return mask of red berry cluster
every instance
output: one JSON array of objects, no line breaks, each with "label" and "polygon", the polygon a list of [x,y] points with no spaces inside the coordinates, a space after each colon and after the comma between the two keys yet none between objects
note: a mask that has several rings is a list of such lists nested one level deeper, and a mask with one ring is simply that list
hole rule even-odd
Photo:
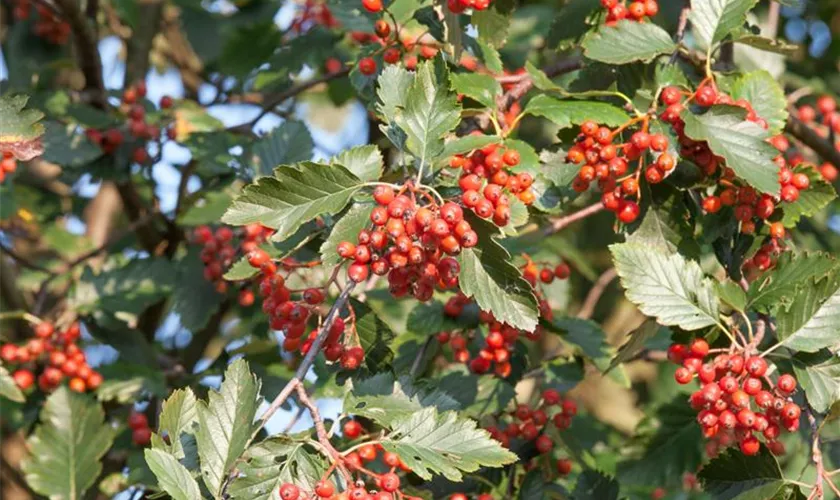
[{"label": "red berry cluster", "polygon": [[553,312],[540,287],[539,283],[546,285],[552,283],[555,279],[564,280],[570,278],[571,270],[568,264],[562,262],[553,266],[546,263],[536,263],[527,255],[525,255],[526,263],[522,268],[523,277],[535,288],[535,294],[537,298],[541,317],[549,321],[553,320]]},{"label": "red berry cluster", "polygon": [[702,387],[691,395],[690,404],[698,413],[697,419],[706,437],[712,440],[707,446],[708,455],[714,456],[720,448],[729,446],[737,442],[744,455],[756,455],[760,448],[759,436],[763,436],[768,447],[775,454],[784,454],[784,446],[777,439],[783,429],[793,433],[798,429],[801,409],[790,397],[797,385],[794,377],[788,374],[780,375],[774,385],[767,374],[768,365],[764,358],[757,356],[745,356],[741,353],[721,353],[708,362],[704,362],[711,351],[707,342],[702,339],[695,339],[688,345],[674,344],[668,348],[668,356],[671,361],[681,365],[675,372],[675,380],[681,384],[688,384],[696,375]]},{"label": "red berry cluster", "polygon": [[605,20],[605,25],[610,26],[616,25],[620,20],[627,19],[634,21],[641,22],[646,18],[655,16],[659,11],[659,6],[657,0],[634,0],[628,4],[621,0],[601,0],[601,5],[609,11]]},{"label": "red berry cluster", "polygon": [[[340,242],[336,250],[342,258],[352,261],[347,272],[348,278],[357,283],[366,280],[371,272],[379,276],[387,275],[390,292],[394,297],[401,297],[411,293],[416,299],[424,302],[431,299],[436,285],[444,290],[457,286],[461,266],[452,256],[458,255],[462,249],[475,246],[479,240],[477,234],[463,217],[463,208],[452,202],[446,202],[440,205],[427,193],[421,193],[408,184],[397,193],[389,186],[376,186],[373,196],[377,204],[369,215],[374,228],[360,231],[356,244],[346,241]],[[425,205],[420,205],[417,195],[421,195]]]},{"label": "red berry cluster", "polygon": [[456,14],[460,14],[468,9],[472,9],[478,11],[486,10],[490,6],[491,2],[490,0],[447,0],[447,5],[450,11]]},{"label": "red berry cluster", "polygon": [[[824,138],[835,137],[835,148],[840,152],[840,113],[837,102],[831,97],[826,94],[817,98],[813,106],[809,104],[803,104],[797,107],[797,117]],[[840,166],[825,162],[817,168],[825,180],[833,183],[838,177],[838,170]],[[788,147],[781,150],[789,155],[790,164],[796,165],[804,161],[803,155],[788,143]]]},{"label": "red berry cluster", "polygon": [[[258,248],[258,244],[265,242],[275,231],[256,223],[245,225],[241,231],[235,230],[228,227],[219,227],[215,231],[208,226],[204,225],[196,227],[193,232],[193,241],[203,246],[200,257],[205,266],[204,273],[205,279],[214,283],[219,293],[226,293],[229,284],[223,279],[223,275],[240,253],[245,254]],[[246,307],[254,304],[254,294],[249,288],[240,289],[239,304]]]},{"label": "red berry cluster", "polygon": [[[667,152],[669,141],[663,134],[648,134],[646,121],[641,129],[632,134],[628,142],[614,145],[614,141],[624,129],[639,120],[634,120],[614,131],[589,120],[581,124],[575,146],[568,150],[566,163],[583,164],[572,184],[573,189],[578,192],[586,191],[592,182],[597,180],[599,187],[603,193],[602,200],[604,207],[616,213],[619,220],[626,224],[636,220],[640,212],[639,204],[630,198],[639,199],[639,178],[642,171],[648,183],[655,184],[662,182],[676,167],[676,159]],[[639,168],[636,173],[625,177],[629,163],[638,160]],[[648,150],[654,153],[655,159],[651,164],[644,168]]]},{"label": "red berry cluster", "polygon": [[[533,442],[539,454],[548,454],[554,447],[554,442],[548,434],[543,431],[550,420],[558,430],[566,430],[571,426],[572,420],[578,410],[575,400],[564,398],[560,392],[554,389],[545,389],[542,394],[542,402],[535,408],[520,403],[509,415],[508,421],[503,429],[497,426],[486,428],[493,438],[501,443],[504,447],[509,448],[511,439],[521,439],[527,442]],[[558,463],[558,471],[563,475],[567,474],[566,466],[572,466],[569,461],[562,464]]]},{"label": "red berry cluster", "polygon": [[71,30],[69,23],[60,19],[55,10],[45,3],[35,2],[31,0],[13,0],[14,6],[13,15],[16,19],[21,21],[29,19],[32,13],[32,9],[33,3],[37,3],[36,8],[38,14],[38,18],[35,22],[33,29],[34,34],[50,43],[57,45],[63,45],[68,41]]},{"label": "red berry cluster", "polygon": [[6,176],[11,174],[15,172],[17,168],[17,163],[12,153],[7,151],[2,153],[2,160],[0,160],[0,183],[4,182]]},{"label": "red berry cluster", "polygon": [[69,378],[69,388],[77,392],[93,391],[101,385],[104,378],[87,364],[85,354],[76,343],[81,333],[79,325],[75,322],[62,331],[57,331],[52,323],[42,322],[35,326],[34,331],[35,337],[22,346],[9,343],[0,346],[0,357],[5,363],[20,365],[12,376],[18,386],[24,391],[30,389],[35,381],[35,376],[40,364],[41,372],[37,379],[39,388],[44,392],[52,392],[65,377]]},{"label": "red berry cluster", "polygon": [[[306,354],[319,333],[318,329],[311,330],[306,337],[307,321],[325,299],[325,290],[321,288],[309,288],[299,292],[293,291],[286,286],[286,278],[280,274],[277,266],[263,249],[255,248],[246,255],[251,266],[260,270],[259,292],[263,300],[262,309],[269,317],[270,326],[273,330],[284,331],[283,349],[289,352],[299,350],[302,354]],[[343,368],[352,370],[358,368],[364,360],[364,350],[359,344],[358,338],[354,339],[349,335],[345,335],[345,321],[337,316],[330,328],[324,344],[324,351],[327,361],[339,362]],[[296,300],[291,299],[294,293],[300,293],[300,298]],[[355,334],[355,328],[351,327],[350,332]]]},{"label": "red berry cluster", "polygon": [[491,218],[496,225],[503,227],[509,223],[511,215],[509,194],[515,196],[527,206],[535,202],[535,195],[531,189],[534,180],[532,176],[526,172],[515,173],[510,170],[520,163],[520,155],[515,149],[505,149],[497,144],[490,144],[467,155],[456,155],[450,159],[449,166],[454,169],[461,169],[462,173],[459,180],[459,185],[462,191],[461,201],[466,207],[471,209],[480,217],[484,219]]},{"label": "red berry cluster", "polygon": [[143,447],[150,445],[152,431],[149,426],[148,420],[145,414],[133,410],[128,416],[127,423],[132,432],[132,441],[135,445]]},{"label": "red berry cluster", "polygon": [[[404,36],[400,32],[401,41],[397,37],[397,33],[392,33],[391,25],[385,19],[379,19],[374,24],[374,33],[358,32],[351,32],[351,39],[358,44],[376,43],[380,46],[372,55],[360,58],[357,64],[360,72],[366,76],[374,75],[379,68],[373,56],[381,52],[383,61],[387,64],[396,64],[402,61],[407,69],[414,70],[418,62],[418,58],[431,59],[437,55],[439,48],[435,42],[429,43],[410,36]],[[337,58],[331,58],[326,61],[325,68],[328,73],[337,73],[344,66]]]},{"label": "red berry cluster", "polygon": [[758,277],[761,272],[766,271],[774,267],[781,253],[786,250],[783,240],[776,238],[769,238],[756,252],[752,258],[746,260],[743,265],[743,270],[745,277],[748,281],[752,281]]},{"label": "red berry cluster", "polygon": [[299,10],[291,24],[290,31],[297,33],[303,33],[315,26],[320,25],[330,28],[338,27],[339,21],[334,17],[325,2],[314,0],[305,0],[302,5],[296,3],[296,6]]}]

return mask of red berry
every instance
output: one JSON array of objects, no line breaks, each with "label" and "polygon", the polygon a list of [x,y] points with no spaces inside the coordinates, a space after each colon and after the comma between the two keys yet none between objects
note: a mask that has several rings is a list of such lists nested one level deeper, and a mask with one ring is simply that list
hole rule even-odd
[{"label": "red berry", "polygon": [[395,47],[387,48],[383,53],[383,59],[385,63],[391,64],[395,64],[399,61],[401,57],[401,53],[399,49]]},{"label": "red berry", "polygon": [[619,220],[624,223],[627,224],[634,222],[638,218],[640,211],[638,204],[632,201],[625,201],[621,205],[619,209],[618,216]]},{"label": "red berry", "polygon": [[717,98],[717,93],[714,88],[708,85],[704,85],[698,89],[695,94],[695,100],[698,105],[706,107],[712,106],[716,102]]},{"label": "red berry", "polygon": [[766,372],[768,367],[766,362],[763,358],[757,357],[752,357],[746,360],[745,367],[748,373],[754,377],[762,377]]},{"label": "red berry", "polygon": [[381,487],[385,492],[392,493],[398,490],[400,486],[400,478],[394,472],[390,472],[385,474],[381,478]]},{"label": "red berry", "polygon": [[31,387],[34,383],[35,379],[34,374],[30,370],[24,369],[19,369],[14,372],[12,376],[16,384],[20,389],[25,391]]},{"label": "red berry", "polygon": [[707,342],[701,338],[693,340],[689,347],[691,355],[702,359],[708,355],[709,351],[709,346]]},{"label": "red berry", "polygon": [[146,446],[150,443],[151,439],[151,431],[147,426],[142,428],[138,428],[133,430],[132,435],[132,440],[136,445],[141,446]]},{"label": "red berry", "polygon": [[354,263],[349,266],[347,276],[348,274],[349,279],[357,283],[364,281],[368,278],[369,274],[369,269],[367,265],[359,263]]},{"label": "red berry", "polygon": [[315,491],[316,495],[322,498],[327,498],[333,495],[334,491],[334,487],[332,483],[326,480],[322,480],[317,483],[315,487]]},{"label": "red berry", "polygon": [[351,439],[354,439],[360,436],[363,430],[362,426],[358,421],[354,420],[349,420],[344,424],[343,428],[343,432],[345,436]]},{"label": "red berry", "polygon": [[777,388],[782,392],[786,394],[792,393],[796,388],[796,379],[789,374],[782,374],[777,381]]},{"label": "red berry", "polygon": [[53,335],[54,329],[53,323],[45,322],[41,322],[35,326],[34,331],[36,337],[44,339],[49,337]]},{"label": "red berry", "polygon": [[749,456],[755,455],[759,452],[760,448],[760,443],[757,438],[753,436],[749,436],[740,441],[739,445],[742,453]]},{"label": "red berry", "polygon": [[515,166],[519,164],[520,160],[520,155],[518,151],[510,149],[504,153],[503,158],[504,163],[510,166]]},{"label": "red berry", "polygon": [[132,411],[129,415],[127,422],[129,427],[134,430],[148,427],[148,421],[146,415],[142,413]]},{"label": "red berry", "polygon": [[558,473],[562,476],[568,475],[571,471],[572,467],[572,463],[570,459],[565,458],[558,460],[556,465]]},{"label": "red berry", "polygon": [[[376,63],[371,57],[366,57],[359,60],[358,65],[359,71],[364,75],[370,76],[377,72],[377,68]],[[372,0],[377,2],[381,4],[380,0]]]},{"label": "red berry", "polygon": [[285,483],[280,487],[279,491],[279,495],[282,500],[298,500],[300,493],[298,486],[290,483]]},{"label": "red berry", "polygon": [[683,385],[688,384],[692,380],[693,376],[692,372],[688,369],[684,367],[679,367],[675,372],[674,378],[679,384]]},{"label": "red berry", "polygon": [[376,13],[381,11],[383,7],[381,0],[362,0],[362,4],[364,8],[368,11],[372,13]]},{"label": "red berry", "polygon": [[168,109],[172,107],[174,105],[174,101],[173,98],[167,95],[164,95],[160,100],[160,108],[164,109]]},{"label": "red berry", "polygon": [[551,451],[554,445],[554,443],[550,437],[544,434],[539,436],[536,440],[536,447],[539,452],[543,454],[547,453]]}]

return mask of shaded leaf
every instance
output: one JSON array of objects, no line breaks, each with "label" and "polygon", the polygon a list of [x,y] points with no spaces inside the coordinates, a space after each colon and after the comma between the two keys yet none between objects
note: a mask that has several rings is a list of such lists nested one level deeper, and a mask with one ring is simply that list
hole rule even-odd
[{"label": "shaded leaf", "polygon": [[629,339],[623,344],[619,348],[616,355],[611,361],[608,369],[611,370],[620,364],[634,359],[638,354],[644,350],[645,343],[656,335],[662,327],[652,320],[648,319],[637,328],[628,334]]},{"label": "shaded leaf", "polygon": [[620,108],[613,105],[601,102],[591,101],[561,100],[541,94],[530,100],[526,106],[524,112],[547,118],[562,128],[580,124],[587,120],[593,120],[598,123],[610,126],[617,126],[629,121],[629,115]]},{"label": "shaded leaf", "polygon": [[21,403],[25,401],[25,396],[17,385],[12,377],[4,366],[0,366],[0,396],[7,398],[11,401]]},{"label": "shaded leaf", "polygon": [[790,307],[777,313],[776,320],[776,333],[781,343],[792,349],[809,352],[814,352],[827,347],[834,349],[840,347],[840,338],[837,333],[840,322],[840,269],[836,269],[826,277],[810,279],[806,285],[799,289]]},{"label": "shaded leaf", "polygon": [[827,351],[823,351],[814,354],[798,353],[791,359],[797,380],[804,391],[810,406],[819,413],[826,413],[834,403],[840,400],[840,358]]},{"label": "shaded leaf", "polygon": [[396,336],[386,323],[380,319],[372,309],[365,304],[352,298],[350,302],[355,313],[356,322],[355,324],[360,343],[365,353],[364,366],[373,373],[388,369],[394,358],[390,345]]},{"label": "shaded leaf", "polygon": [[572,500],[617,500],[619,492],[619,485],[615,478],[610,477],[602,472],[594,470],[585,470],[579,477],[574,490],[571,496]]},{"label": "shaded leaf", "polygon": [[776,460],[767,448],[762,445],[759,454],[752,456],[745,455],[736,448],[730,448],[704,466],[698,474],[705,491],[712,495],[715,499],[724,500],[766,500],[772,498],[786,485]]},{"label": "shaded leaf", "polygon": [[228,490],[233,500],[280,500],[279,487],[286,482],[298,485],[302,491],[309,491],[320,480],[328,466],[316,451],[306,448],[302,442],[298,442],[281,435],[270,438],[249,448],[243,456],[243,460],[238,467],[240,475],[234,479]]},{"label": "shaded leaf", "polygon": [[270,175],[276,167],[305,161],[311,158],[314,145],[311,135],[306,125],[298,121],[287,120],[273,130],[267,135],[259,139],[254,145],[252,151],[255,172],[259,175]]},{"label": "shaded leaf", "polygon": [[26,95],[13,95],[7,94],[0,97],[0,152],[10,152],[17,160],[26,161],[44,153],[44,149],[40,139],[45,131],[43,124],[39,123],[44,116],[42,112],[32,109],[25,109],[28,99]]},{"label": "shaded leaf", "polygon": [[[155,448],[163,449],[180,459],[185,456],[181,438],[183,434],[195,434],[195,425],[198,420],[198,402],[192,390],[188,388],[174,390],[163,403],[158,422],[158,432],[153,435],[152,443]],[[163,436],[168,436],[169,445],[163,440]]]},{"label": "shaded leaf", "polygon": [[178,274],[174,284],[172,298],[172,310],[179,315],[180,322],[187,329],[194,332],[204,327],[208,321],[218,310],[224,296],[216,291],[214,284],[204,277],[204,264],[199,256],[200,250],[198,246],[194,246],[178,265]]},{"label": "shaded leaf", "polygon": [[765,273],[751,283],[748,292],[748,307],[756,308],[763,312],[773,311],[780,306],[787,308],[798,296],[797,291],[800,287],[809,286],[812,280],[819,279],[826,276],[838,266],[837,260],[825,254],[819,253],[808,253],[784,252],[779,258],[773,269]]},{"label": "shaded leaf", "polygon": [[770,134],[778,134],[783,130],[788,116],[786,97],[782,88],[773,76],[766,71],[761,70],[744,74],[736,80],[731,89],[730,94],[734,100],[745,99],[750,102],[757,115],[765,120],[769,126]]}]

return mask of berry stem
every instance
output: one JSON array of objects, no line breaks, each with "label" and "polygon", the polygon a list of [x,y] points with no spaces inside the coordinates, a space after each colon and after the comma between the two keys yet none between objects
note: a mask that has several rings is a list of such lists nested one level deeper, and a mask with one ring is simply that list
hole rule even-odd
[{"label": "berry stem", "polygon": [[35,325],[39,324],[43,322],[41,319],[34,315],[24,311],[10,311],[8,312],[0,312],[0,320],[13,319],[21,319],[25,320],[30,323]]}]

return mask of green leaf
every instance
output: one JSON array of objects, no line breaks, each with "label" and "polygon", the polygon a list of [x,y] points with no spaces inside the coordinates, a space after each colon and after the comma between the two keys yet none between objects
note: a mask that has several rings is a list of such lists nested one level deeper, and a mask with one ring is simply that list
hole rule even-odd
[{"label": "green leaf", "polygon": [[571,39],[577,39],[581,37],[590,29],[591,25],[587,21],[591,14],[597,9],[601,8],[600,3],[596,0],[571,0],[563,5],[562,9],[554,17],[547,36],[547,46],[550,48],[556,48],[563,41]]},{"label": "green leaf", "polygon": [[148,306],[168,296],[171,292],[175,276],[171,262],[163,258],[132,259],[127,263],[120,265],[123,261],[116,259],[96,275],[91,268],[87,267],[73,289],[71,302],[75,311],[80,313],[103,312],[114,314],[126,313],[136,315],[141,313]]},{"label": "green leaf", "polygon": [[649,247],[669,254],[677,252],[686,241],[693,239],[693,229],[688,221],[684,204],[674,203],[669,206],[665,204],[651,205],[644,215],[640,224],[632,233],[627,236],[627,242]]},{"label": "green leaf", "polygon": [[362,146],[357,146],[342,152],[331,160],[331,163],[340,165],[344,167],[363,181],[377,181],[381,177],[384,166],[384,162],[381,151],[376,145],[366,145]]},{"label": "green leaf", "polygon": [[344,261],[337,253],[338,244],[344,241],[355,242],[359,232],[363,229],[368,228],[371,224],[370,215],[374,206],[371,204],[355,204],[348,211],[334,226],[329,235],[320,248],[321,260],[325,268],[330,268]]},{"label": "green leaf", "polygon": [[406,327],[410,332],[423,336],[430,336],[448,330],[453,330],[459,328],[458,322],[444,314],[444,304],[439,301],[430,301],[423,303],[419,303],[413,307],[407,318]]},{"label": "green leaf", "polygon": [[794,55],[801,46],[797,44],[792,44],[783,39],[777,38],[768,38],[753,34],[751,32],[735,36],[732,41],[742,44],[761,50],[789,56]]},{"label": "green leaf", "polygon": [[305,161],[311,158],[314,145],[311,135],[306,125],[298,121],[285,121],[267,135],[261,138],[254,144],[252,152],[255,171],[259,175],[270,175],[276,167]]},{"label": "green leaf", "polygon": [[380,319],[372,309],[365,304],[352,298],[350,302],[355,313],[356,321],[356,331],[361,345],[365,351],[364,366],[373,373],[389,369],[394,357],[390,346],[396,336],[386,323]]},{"label": "green leaf", "polygon": [[413,80],[408,87],[404,97],[405,106],[395,115],[395,123],[407,134],[406,147],[420,160],[421,164],[431,161],[443,151],[443,136],[454,129],[460,121],[460,108],[456,96],[449,88],[446,69],[432,61],[419,64]]},{"label": "green leaf", "polygon": [[752,456],[745,455],[736,448],[730,448],[704,466],[698,474],[700,480],[705,491],[710,494],[717,500],[765,500],[773,498],[786,485],[776,460],[766,447],[762,446],[759,454]]},{"label": "green leaf", "polygon": [[214,496],[218,496],[231,468],[242,453],[254,429],[254,418],[261,399],[259,395],[260,382],[250,373],[247,361],[240,359],[228,366],[219,391],[211,390],[208,394],[208,402],[200,402],[198,408],[199,427],[196,436],[203,480],[208,489]]},{"label": "green leaf", "polygon": [[12,153],[17,160],[26,161],[44,153],[44,149],[39,139],[45,132],[44,125],[38,122],[44,117],[43,112],[33,109],[25,109],[28,100],[28,96],[7,94],[0,97],[0,151]]},{"label": "green leaf", "polygon": [[722,301],[734,309],[742,312],[746,311],[747,299],[746,293],[740,285],[728,279],[715,283],[716,290],[718,295]]},{"label": "green leaf", "polygon": [[410,86],[414,80],[414,74],[401,66],[393,65],[388,65],[383,70],[378,79],[378,87],[377,94],[379,98],[377,105],[378,111],[386,118],[388,122],[394,122],[397,114],[397,110],[404,107],[406,100],[406,95]]},{"label": "green leaf", "polygon": [[834,403],[840,400],[840,358],[835,356],[829,351],[821,351],[815,354],[797,353],[792,359],[792,363],[797,380],[804,391],[810,406],[819,413],[826,413]]},{"label": "green leaf", "polygon": [[457,154],[464,154],[483,147],[487,145],[501,142],[501,138],[494,135],[469,135],[459,137],[446,143],[440,156],[443,158],[448,158]]},{"label": "green leaf", "polygon": [[245,453],[238,469],[241,474],[233,480],[228,490],[233,500],[278,500],[279,487],[286,482],[298,485],[304,491],[310,491],[327,470],[327,465],[317,452],[307,449],[303,443],[294,441],[285,436],[281,435],[268,439],[249,448]]},{"label": "green leaf", "polygon": [[486,227],[490,224],[477,222],[472,226],[479,234],[479,243],[476,247],[464,249],[459,257],[461,268],[459,279],[461,290],[466,296],[474,298],[480,308],[493,313],[497,320],[523,330],[531,331],[536,327],[538,315],[536,300],[528,283],[522,277],[518,269],[510,263],[510,254],[492,238],[491,233]]},{"label": "green leaf", "polygon": [[174,288],[172,296],[172,310],[179,315],[181,324],[190,331],[196,332],[205,326],[210,318],[217,312],[224,296],[217,292],[213,284],[204,277],[204,265],[199,256],[200,251],[198,247],[194,246],[178,265],[178,276],[174,283]]},{"label": "green leaf", "polygon": [[556,151],[543,150],[539,156],[541,167],[541,176],[549,181],[556,186],[561,187],[568,187],[578,175],[579,167],[573,164],[566,163],[566,152],[562,150]]},{"label": "green leaf", "polygon": [[611,361],[608,370],[611,370],[622,363],[632,360],[641,352],[642,352],[647,341],[655,336],[662,327],[652,320],[648,319],[637,328],[627,335],[628,339],[625,343],[620,346],[615,357]]},{"label": "green leaf", "polygon": [[680,254],[669,255],[659,250],[632,243],[610,245],[617,272],[626,291],[627,298],[638,306],[645,315],[657,318],[660,324],[671,326],[678,326],[686,330],[694,330],[717,324],[719,320],[719,304],[712,282],[704,276],[700,267],[696,262],[687,260]]},{"label": "green leaf", "polygon": [[27,482],[33,490],[54,500],[74,500],[82,498],[83,493],[94,484],[102,469],[101,459],[110,448],[116,431],[105,422],[105,415],[101,407],[89,396],[76,393],[63,385],[47,398],[40,415],[40,424],[26,441],[31,455],[23,463],[22,467]]},{"label": "green leaf", "polygon": [[798,298],[798,289],[807,286],[811,286],[813,280],[818,280],[826,276],[838,267],[838,261],[830,256],[820,253],[807,253],[785,252],[780,255],[775,267],[752,282],[748,291],[748,307],[757,309],[765,313],[776,310],[780,306],[787,308]]},{"label": "green leaf", "polygon": [[381,373],[366,379],[354,381],[353,389],[345,396],[343,409],[345,413],[368,418],[387,428],[397,421],[407,419],[413,414],[427,407],[435,407],[438,411],[455,410],[460,409],[461,404],[443,391],[420,391],[412,385],[410,379],[404,378],[396,381],[391,373]]},{"label": "green leaf", "polygon": [[46,161],[52,162],[63,166],[77,168],[85,166],[103,155],[102,149],[90,142],[86,136],[78,131],[78,127],[74,125],[65,125],[49,120],[45,125],[45,133],[41,140],[44,146],[44,154],[40,157]]},{"label": "green leaf", "polygon": [[687,78],[681,67],[677,64],[672,64],[668,62],[657,62],[655,69],[655,75],[654,79],[658,87],[670,86],[673,85],[677,86],[688,87],[689,85]]},{"label": "green leaf", "polygon": [[163,372],[156,367],[131,363],[120,360],[115,363],[103,366],[99,369],[104,380],[96,391],[96,396],[99,401],[114,401],[123,404],[136,402],[149,393],[159,397],[165,396],[167,392],[166,382]]},{"label": "green leaf", "polygon": [[448,373],[441,378],[437,386],[439,390],[449,394],[459,402],[461,407],[460,413],[464,416],[478,419],[482,416],[496,414],[504,411],[508,405],[515,397],[515,389],[510,383],[495,376],[480,376],[469,373],[465,367],[457,367],[452,372]]},{"label": "green leaf", "polygon": [[426,480],[432,479],[432,473],[441,474],[453,481],[461,481],[463,472],[473,472],[482,467],[498,467],[515,462],[517,457],[491,438],[488,432],[476,427],[476,422],[470,419],[459,418],[456,412],[445,412],[440,414],[433,408],[425,408],[407,417],[394,422],[390,433],[380,441],[385,450],[398,454],[405,464],[416,474]]},{"label": "green leaf", "polygon": [[777,336],[782,344],[792,349],[809,352],[814,352],[827,347],[834,349],[840,348],[840,337],[838,337],[838,325],[840,325],[840,269],[836,269],[826,277],[810,279],[805,286],[799,288],[793,302],[788,309],[780,311],[776,316]]},{"label": "green leaf", "polygon": [[455,91],[460,94],[463,94],[489,108],[495,109],[496,105],[496,98],[501,94],[502,90],[501,86],[493,76],[479,73],[460,73],[451,75],[452,84]]},{"label": "green leaf", "polygon": [[[152,443],[154,447],[168,452],[180,459],[184,457],[184,451],[181,440],[182,434],[195,434],[195,426],[198,421],[198,402],[192,390],[188,386],[187,388],[175,390],[163,403],[159,419],[158,433],[152,435]],[[163,436],[168,436],[169,444],[164,441]]]},{"label": "green leaf", "polygon": [[489,70],[494,73],[504,73],[504,66],[499,51],[494,47],[490,45],[484,40],[478,39],[476,42],[481,54],[480,55],[481,59]]},{"label": "green leaf", "polygon": [[810,184],[808,188],[801,191],[798,200],[792,203],[785,203],[783,206],[784,214],[781,222],[788,227],[796,225],[799,221],[801,217],[810,217],[818,214],[830,203],[837,198],[837,190],[829,183],[823,177],[813,166],[801,164],[793,168],[794,173],[803,173],[809,178]]},{"label": "green leaf", "polygon": [[273,177],[260,177],[252,184],[245,187],[222,218],[222,222],[234,225],[244,225],[257,222],[277,230],[272,239],[276,241],[282,241],[290,236],[303,224],[319,216],[336,214],[344,208],[353,196],[362,186],[362,181],[340,165],[326,165],[309,162],[304,162],[296,166],[285,166],[275,169]]},{"label": "green leaf", "polygon": [[233,197],[228,191],[208,191],[197,203],[191,206],[179,216],[178,221],[180,225],[195,226],[205,224],[214,224],[218,222],[232,202]]},{"label": "green leaf", "polygon": [[228,36],[220,57],[218,61],[220,70],[225,74],[237,77],[245,77],[264,63],[282,43],[282,34],[275,23],[270,19],[264,20],[234,27],[234,31]]},{"label": "green leaf", "polygon": [[734,100],[745,99],[750,102],[757,115],[762,118],[768,123],[770,134],[779,134],[784,128],[788,116],[787,107],[787,101],[783,89],[772,75],[766,71],[760,70],[744,74],[736,80],[731,89],[730,94]]},{"label": "green leaf", "polygon": [[498,48],[504,45],[506,40],[510,23],[510,17],[498,11],[496,4],[484,10],[474,12],[471,19],[471,23],[478,31],[478,38],[493,47]]},{"label": "green leaf", "polygon": [[703,458],[701,427],[696,422],[697,412],[690,407],[685,396],[679,396],[656,409],[656,426],[651,419],[642,421],[636,431],[641,445],[641,452],[637,458],[619,465],[621,481],[630,484],[666,484],[674,479],[682,477],[683,473],[695,471]]},{"label": "green leaf", "polygon": [[741,27],[746,20],[746,14],[754,7],[758,0],[709,0],[693,4],[689,16],[693,34],[701,42],[704,47],[711,49],[714,44],[721,41],[735,29]]},{"label": "green leaf", "polygon": [[154,449],[145,449],[144,454],[147,464],[157,478],[160,488],[168,494],[175,500],[194,500],[202,498],[198,484],[187,469],[172,455],[163,451]]},{"label": "green leaf", "polygon": [[576,500],[614,500],[618,499],[619,491],[619,485],[615,478],[610,477],[599,471],[593,470],[585,470],[579,477],[575,488],[571,495],[571,499]]},{"label": "green leaf", "polygon": [[26,400],[24,395],[12,377],[4,366],[0,366],[0,396],[4,397],[14,402],[22,403]]},{"label": "green leaf", "polygon": [[546,483],[542,476],[542,472],[538,469],[533,469],[526,474],[519,489],[517,500],[542,500],[547,498],[545,488]]},{"label": "green leaf", "polygon": [[524,112],[537,116],[541,116],[546,118],[563,128],[582,123],[587,120],[593,120],[599,123],[610,126],[617,126],[627,122],[630,118],[622,109],[607,103],[590,101],[561,100],[541,94],[530,100],[526,106]]},{"label": "green leaf", "polygon": [[687,110],[683,112],[681,116],[685,123],[685,133],[688,137],[697,141],[706,141],[713,153],[724,158],[728,167],[732,168],[736,174],[761,192],[777,195],[780,189],[778,181],[778,168],[772,160],[779,154],[774,147],[765,141],[769,136],[768,132],[755,123],[744,120],[745,110],[733,106],[719,105],[711,108],[704,115],[696,115]]},{"label": "green leaf", "polygon": [[657,56],[674,52],[677,46],[666,31],[653,23],[640,23],[622,19],[615,27],[602,26],[599,31],[589,33],[582,42],[585,56],[591,59],[611,64],[625,64],[636,61],[649,61]]}]

